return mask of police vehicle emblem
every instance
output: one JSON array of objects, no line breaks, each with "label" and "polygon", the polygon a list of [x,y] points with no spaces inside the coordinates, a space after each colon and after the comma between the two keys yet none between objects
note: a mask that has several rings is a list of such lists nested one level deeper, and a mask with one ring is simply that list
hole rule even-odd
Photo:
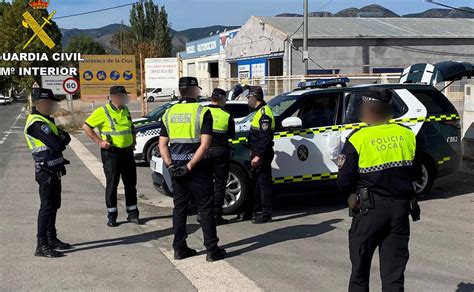
[{"label": "police vehicle emblem", "polygon": [[50,134],[51,132],[51,130],[49,126],[45,124],[44,123],[41,127],[41,130],[46,134]]},{"label": "police vehicle emblem", "polygon": [[298,148],[297,153],[298,157],[300,160],[301,161],[306,161],[308,159],[309,153],[308,148],[304,145],[300,145]]},{"label": "police vehicle emblem", "polygon": [[342,154],[340,154],[337,158],[337,159],[336,163],[339,169],[341,169],[343,166],[346,160],[346,156]]}]

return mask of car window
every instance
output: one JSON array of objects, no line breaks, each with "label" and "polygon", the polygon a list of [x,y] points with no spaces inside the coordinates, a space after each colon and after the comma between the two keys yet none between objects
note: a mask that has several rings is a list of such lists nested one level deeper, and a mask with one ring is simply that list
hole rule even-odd
[{"label": "car window", "polygon": [[[361,92],[353,92],[345,96],[345,108],[344,123],[347,124],[352,123],[356,123],[360,122],[359,115],[359,106],[361,102],[362,97]],[[408,108],[398,95],[394,92],[392,103],[393,117],[398,118],[402,116],[407,112],[408,112]]]},{"label": "car window", "polygon": [[250,110],[247,105],[248,104],[226,104],[225,109],[230,112],[233,116],[233,117],[238,119],[239,118],[245,117],[250,114]]},{"label": "car window", "polygon": [[148,118],[155,121],[159,120],[164,115],[165,111],[173,105],[173,103],[167,103],[157,108],[152,111],[147,115],[145,116]]},{"label": "car window", "polygon": [[330,126],[335,124],[336,114],[338,101],[340,94],[336,93],[330,94],[321,94],[311,95],[306,98],[303,102],[300,108],[294,116],[298,117],[302,120],[302,124],[303,128],[310,128]]},{"label": "car window", "polygon": [[[276,119],[296,102],[300,97],[301,96],[290,96],[286,94],[282,94],[284,95],[277,96],[271,99],[268,103],[269,106],[272,110],[272,112],[275,118]],[[252,112],[239,123],[244,123],[251,122],[255,113],[253,112]]]},{"label": "car window", "polygon": [[453,105],[449,101],[442,93],[437,90],[415,89],[407,89],[426,107],[428,114],[432,114],[455,113],[456,111]]}]

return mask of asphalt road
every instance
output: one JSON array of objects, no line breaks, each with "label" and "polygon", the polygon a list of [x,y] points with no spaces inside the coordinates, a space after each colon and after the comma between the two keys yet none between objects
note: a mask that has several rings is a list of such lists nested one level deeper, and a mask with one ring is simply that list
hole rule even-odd
[{"label": "asphalt road", "polygon": [[[18,104],[0,110],[0,159],[0,280],[0,291],[65,290],[126,291],[191,291],[203,286],[208,291],[225,291],[246,280],[267,291],[346,291],[350,269],[347,235],[350,223],[343,197],[334,192],[287,195],[275,198],[275,222],[264,225],[253,225],[248,222],[236,222],[231,215],[232,224],[218,227],[220,242],[230,253],[223,266],[205,263],[202,259],[176,263],[168,259],[172,235],[170,214],[171,200],[158,193],[151,187],[150,170],[144,165],[138,166],[141,215],[147,223],[141,226],[126,224],[114,229],[105,227],[105,209],[103,197],[103,187],[85,165],[89,161],[69,150],[65,153],[72,163],[64,180],[63,205],[59,213],[58,224],[61,237],[75,244],[76,249],[63,258],[51,260],[34,257],[36,218],[38,198],[31,157],[22,136],[23,117],[14,125],[21,108]],[[438,180],[429,199],[421,202],[422,220],[413,224],[410,245],[411,256],[406,273],[406,291],[474,291],[473,215],[474,189],[474,177],[459,173]],[[189,220],[189,246],[202,249],[202,233],[193,215]],[[381,291],[377,254],[372,264],[371,286],[373,291]],[[97,159],[100,151],[80,133],[77,140]],[[119,220],[124,220],[125,212],[121,209]]]}]

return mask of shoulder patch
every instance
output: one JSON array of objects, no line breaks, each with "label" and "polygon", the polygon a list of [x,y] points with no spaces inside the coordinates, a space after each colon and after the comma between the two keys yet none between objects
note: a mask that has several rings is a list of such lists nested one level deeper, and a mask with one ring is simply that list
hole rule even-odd
[{"label": "shoulder patch", "polygon": [[43,124],[41,127],[41,129],[44,133],[49,135],[51,133],[51,129],[47,124]]},{"label": "shoulder patch", "polygon": [[339,169],[340,169],[344,166],[346,159],[346,155],[342,154],[341,154],[339,155],[338,155],[336,163]]},{"label": "shoulder patch", "polygon": [[262,107],[261,110],[262,115],[266,115],[266,112],[264,107]]}]

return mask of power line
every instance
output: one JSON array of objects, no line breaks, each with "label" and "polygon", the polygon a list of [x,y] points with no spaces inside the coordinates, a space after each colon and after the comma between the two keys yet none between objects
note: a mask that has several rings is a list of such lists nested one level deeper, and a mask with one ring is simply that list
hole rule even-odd
[{"label": "power line", "polygon": [[80,13],[69,15],[57,17],[52,18],[55,19],[61,19],[73,17],[86,15],[90,14],[97,13],[105,11],[112,10],[125,7],[130,6],[134,4],[142,3],[142,1],[135,1],[137,2],[133,2],[126,4],[110,7],[96,10]]},{"label": "power line", "polygon": [[463,12],[468,13],[474,14],[474,11],[464,9],[460,8],[458,8],[441,3],[436,2],[431,0],[424,0],[427,2],[443,7],[448,8],[459,11]]}]

